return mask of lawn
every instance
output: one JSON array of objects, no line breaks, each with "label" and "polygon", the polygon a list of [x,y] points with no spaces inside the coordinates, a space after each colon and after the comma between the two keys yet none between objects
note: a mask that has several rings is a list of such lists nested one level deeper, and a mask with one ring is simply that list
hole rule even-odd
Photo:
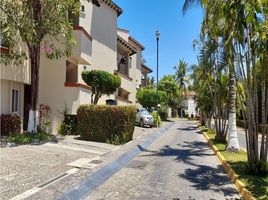
[{"label": "lawn", "polygon": [[[226,144],[221,143],[215,144],[214,142],[214,144],[219,150],[223,156],[231,166],[238,175],[241,182],[245,184],[246,188],[250,191],[255,198],[261,200],[268,200],[268,175],[252,175],[248,173],[247,172],[247,154],[246,152],[241,150],[238,152],[229,152],[225,151],[226,145]],[[213,130],[209,130],[204,127],[200,127],[201,131],[204,131],[212,141],[214,141],[215,135],[214,131]]]}]

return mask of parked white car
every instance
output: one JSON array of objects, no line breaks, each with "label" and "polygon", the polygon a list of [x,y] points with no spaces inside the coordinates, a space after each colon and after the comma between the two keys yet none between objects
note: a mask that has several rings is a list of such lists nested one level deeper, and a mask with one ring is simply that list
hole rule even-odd
[{"label": "parked white car", "polygon": [[137,111],[136,119],[136,123],[140,123],[138,124],[142,127],[147,126],[152,127],[154,123],[154,120],[152,115],[150,115],[148,111],[144,108],[138,108]]}]

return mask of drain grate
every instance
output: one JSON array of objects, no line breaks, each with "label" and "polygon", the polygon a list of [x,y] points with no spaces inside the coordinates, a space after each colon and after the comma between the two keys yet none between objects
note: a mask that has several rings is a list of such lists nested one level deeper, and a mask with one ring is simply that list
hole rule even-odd
[{"label": "drain grate", "polygon": [[130,162],[127,166],[128,168],[143,169],[144,169],[149,162],[148,161],[134,160]]}]

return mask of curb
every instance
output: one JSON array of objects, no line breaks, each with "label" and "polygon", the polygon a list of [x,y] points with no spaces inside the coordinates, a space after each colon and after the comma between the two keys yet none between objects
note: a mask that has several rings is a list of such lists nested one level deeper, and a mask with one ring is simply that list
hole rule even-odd
[{"label": "curb", "polygon": [[80,184],[76,185],[73,189],[61,195],[57,200],[75,200],[82,199],[88,195],[112,176],[121,169],[129,163],[133,158],[139,154],[146,148],[150,145],[158,138],[166,132],[169,128],[175,124],[175,122],[172,122],[172,123],[162,128],[160,128],[154,132],[144,141],[140,144],[138,144],[119,157],[107,164],[91,175],[86,177]]},{"label": "curb", "polygon": [[202,131],[202,133],[207,141],[209,145],[213,151],[216,155],[218,159],[221,163],[224,169],[229,176],[231,180],[234,184],[235,185],[238,192],[240,193],[244,200],[256,200],[250,192],[246,189],[244,184],[238,179],[239,177],[231,167],[226,160],[222,155],[215,145],[213,144],[212,140],[210,140],[207,134]]}]

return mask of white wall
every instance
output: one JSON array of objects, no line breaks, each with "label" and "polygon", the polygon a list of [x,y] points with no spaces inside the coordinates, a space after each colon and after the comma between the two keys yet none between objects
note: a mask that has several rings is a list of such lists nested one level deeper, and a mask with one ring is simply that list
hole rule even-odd
[{"label": "white wall", "polygon": [[[24,83],[17,82],[13,81],[5,80],[0,80],[0,103],[1,104],[0,109],[0,114],[17,114],[20,116],[21,120],[21,128],[23,125],[23,121],[24,103]],[[17,89],[19,92],[19,106],[18,113],[12,113],[12,89]]]},{"label": "white wall", "polygon": [[99,7],[93,7],[92,19],[91,28],[91,34],[93,39],[92,44],[92,60],[91,69],[101,69],[113,73],[117,68],[117,16],[117,12],[112,9],[105,4],[103,4]]},{"label": "white wall", "polygon": [[[68,110],[68,114],[76,114],[77,108],[82,104],[89,103],[90,99],[91,91],[80,87],[65,87],[66,75],[66,58],[61,58],[58,60],[50,60],[42,57],[41,62],[40,72],[39,99],[38,103],[49,105],[51,109],[51,113],[52,129],[53,133],[56,133],[56,130],[63,117],[61,113],[66,106]],[[78,65],[78,71],[80,72],[82,71],[83,65]],[[81,77],[80,80],[77,81],[81,81]]]},{"label": "white wall", "polygon": [[188,114],[191,116],[192,113],[195,117],[196,113],[196,104],[192,97],[188,97]]},{"label": "white wall", "polygon": [[120,29],[118,29],[117,32],[118,35],[126,41],[130,40],[129,39],[129,31]]}]

